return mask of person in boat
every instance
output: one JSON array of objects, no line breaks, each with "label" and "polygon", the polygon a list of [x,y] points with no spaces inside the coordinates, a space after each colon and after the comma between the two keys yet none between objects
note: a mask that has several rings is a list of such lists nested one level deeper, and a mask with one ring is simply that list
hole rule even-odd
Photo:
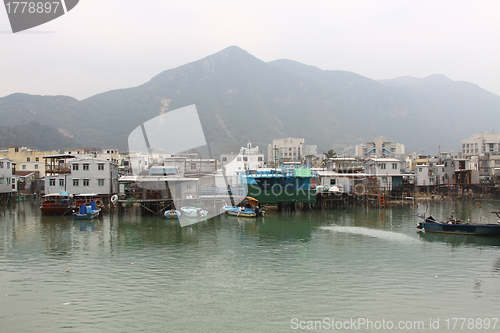
[{"label": "person in boat", "polygon": [[262,216],[262,213],[259,207],[260,206],[255,206],[254,212],[256,213],[256,216]]}]

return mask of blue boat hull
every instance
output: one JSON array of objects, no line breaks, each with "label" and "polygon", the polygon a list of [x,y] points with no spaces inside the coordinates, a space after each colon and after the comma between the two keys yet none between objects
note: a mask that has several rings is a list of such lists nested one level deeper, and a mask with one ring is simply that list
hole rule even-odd
[{"label": "blue boat hull", "polygon": [[426,232],[439,233],[455,234],[464,235],[479,235],[500,236],[500,224],[455,224],[441,223],[423,222],[423,228]]},{"label": "blue boat hull", "polygon": [[88,220],[93,219],[98,217],[101,210],[99,209],[97,210],[93,210],[89,213],[83,214],[77,213],[73,213],[73,218],[79,220]]}]

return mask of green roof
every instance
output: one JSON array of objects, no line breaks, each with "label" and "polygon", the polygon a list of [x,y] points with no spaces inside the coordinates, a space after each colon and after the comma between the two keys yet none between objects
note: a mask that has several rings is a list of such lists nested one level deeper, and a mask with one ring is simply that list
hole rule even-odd
[{"label": "green roof", "polygon": [[295,171],[295,176],[298,177],[307,178],[311,178],[312,176],[311,169],[307,168],[296,168]]}]

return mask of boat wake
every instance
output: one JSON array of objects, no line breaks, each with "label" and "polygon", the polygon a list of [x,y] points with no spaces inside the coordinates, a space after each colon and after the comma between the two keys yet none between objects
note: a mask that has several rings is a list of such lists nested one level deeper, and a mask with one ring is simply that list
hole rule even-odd
[{"label": "boat wake", "polygon": [[361,227],[337,226],[326,226],[321,229],[342,233],[354,234],[359,235],[377,238],[387,241],[409,244],[420,244],[422,240],[415,238],[400,233],[388,231],[373,229]]}]

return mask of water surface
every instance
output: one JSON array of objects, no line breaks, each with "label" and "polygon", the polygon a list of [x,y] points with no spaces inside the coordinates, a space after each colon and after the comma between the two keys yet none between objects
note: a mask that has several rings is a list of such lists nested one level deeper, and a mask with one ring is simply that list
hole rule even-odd
[{"label": "water surface", "polygon": [[332,318],[343,320],[362,317],[374,320],[425,321],[427,332],[430,317],[444,319],[454,317],[481,318],[500,316],[500,240],[496,238],[424,234],[414,227],[419,220],[413,214],[426,212],[445,219],[453,210],[458,218],[493,219],[490,212],[499,209],[500,202],[482,201],[482,208],[474,208],[475,201],[459,203],[441,201],[415,207],[409,206],[383,210],[361,207],[323,211],[269,212],[262,220],[222,216],[183,229],[169,220],[157,217],[142,217],[130,209],[122,216],[106,214],[94,223],[79,223],[68,217],[41,216],[36,204],[29,202],[0,211],[0,321],[3,332],[289,332],[292,318],[305,321]]}]

